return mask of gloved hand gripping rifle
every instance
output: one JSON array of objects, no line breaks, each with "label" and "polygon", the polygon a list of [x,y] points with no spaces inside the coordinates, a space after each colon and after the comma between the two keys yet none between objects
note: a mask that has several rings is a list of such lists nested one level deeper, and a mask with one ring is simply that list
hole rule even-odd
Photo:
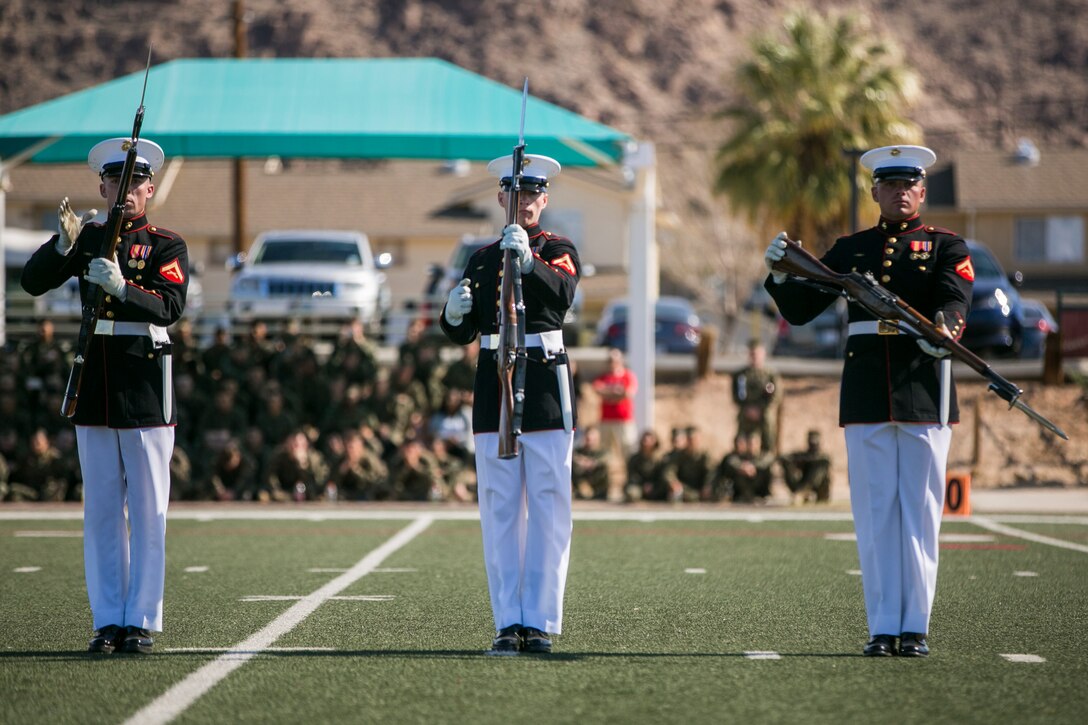
[{"label": "gloved hand gripping rifle", "polygon": [[914,309],[896,295],[878,284],[872,275],[854,272],[843,274],[834,272],[795,241],[787,239],[786,255],[772,265],[774,269],[807,280],[836,294],[841,295],[865,308],[879,320],[897,327],[900,331],[920,337],[935,345],[947,348],[953,357],[974,370],[989,381],[989,389],[1047,429],[1066,440],[1068,436],[1056,425],[1021,400],[1022,390],[999,374],[986,362],[946,334],[943,330]]}]

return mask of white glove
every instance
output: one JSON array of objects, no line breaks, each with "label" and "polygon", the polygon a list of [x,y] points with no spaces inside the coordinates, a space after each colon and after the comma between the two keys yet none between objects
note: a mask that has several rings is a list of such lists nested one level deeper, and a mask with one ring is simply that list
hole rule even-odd
[{"label": "white glove", "polygon": [[[926,353],[936,358],[943,358],[951,354],[950,350],[946,347],[942,345],[934,345],[927,340],[921,337],[917,339],[918,346]],[[943,312],[938,311],[935,316],[934,321],[934,325],[945,335],[952,338],[945,324]]]},{"label": "white glove", "polygon": [[116,260],[98,257],[92,260],[84,277],[87,282],[101,286],[106,293],[124,301],[127,295],[127,286],[121,270]]},{"label": "white glove", "polygon": [[789,237],[783,230],[774,238],[766,249],[764,259],[765,265],[770,273],[775,284],[780,284],[786,280],[787,273],[773,269],[772,265],[785,257],[787,245],[785,240]]},{"label": "white glove", "polygon": [[97,210],[92,209],[85,213],[81,217],[77,217],[70,204],[69,198],[65,196],[60,203],[58,210],[58,227],[59,237],[55,244],[56,252],[66,256],[71,250],[85,225],[97,215]]},{"label": "white glove", "polygon": [[472,305],[472,293],[470,287],[470,280],[466,278],[461,280],[450,292],[444,311],[444,317],[451,326],[459,326],[465,315],[471,311]]},{"label": "white glove", "polygon": [[526,274],[532,270],[535,263],[535,259],[530,248],[528,235],[520,225],[512,224],[504,228],[500,248],[504,250],[509,249],[513,250],[517,256],[521,273]]}]

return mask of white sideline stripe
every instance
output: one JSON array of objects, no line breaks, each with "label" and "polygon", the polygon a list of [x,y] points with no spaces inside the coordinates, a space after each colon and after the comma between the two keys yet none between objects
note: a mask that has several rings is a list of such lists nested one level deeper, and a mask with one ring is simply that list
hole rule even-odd
[{"label": "white sideline stripe", "polygon": [[184,568],[185,573],[203,573],[209,570],[209,566],[192,566]]},{"label": "white sideline stripe", "polygon": [[779,653],[772,651],[746,651],[744,654],[745,658],[756,660],[777,660],[781,659],[781,655]]},{"label": "white sideline stripe", "polygon": [[414,573],[418,571],[416,568],[376,568],[373,573]]},{"label": "white sideline stripe", "polygon": [[228,651],[189,675],[125,721],[125,725],[146,725],[170,722],[219,682],[254,656],[266,650],[278,639],[303,621],[323,603],[375,569],[388,557],[410,542],[427,528],[435,520],[430,516],[420,516],[380,546],[369,553],[346,572],[327,583],[295,604],[255,634],[232,647]]},{"label": "white sideline stripe", "polygon": [[1014,571],[1012,575],[1019,577],[1037,577],[1040,575],[1036,572],[1030,571]]},{"label": "white sideline stripe", "polygon": [[687,574],[706,574],[707,570],[704,568],[687,568],[683,571]]},{"label": "white sideline stripe", "polygon": [[17,538],[81,538],[83,534],[79,531],[53,530],[51,531],[43,530],[37,531],[16,531],[13,535]]},{"label": "white sideline stripe", "polygon": [[861,570],[859,569],[850,569],[845,571],[845,573],[852,576],[861,576],[862,574]]},{"label": "white sideline stripe", "polygon": [[[853,521],[849,511],[761,511],[758,515],[734,509],[716,510],[649,510],[645,509],[583,510],[574,509],[573,516],[577,521],[735,521],[758,522],[793,521]],[[414,521],[424,509],[391,509],[357,508],[331,509],[320,514],[314,514],[304,510],[255,508],[251,510],[228,506],[223,510],[187,509],[180,506],[170,508],[167,519],[209,522],[240,520],[319,521],[352,520],[387,521]],[[1026,524],[1088,525],[1088,515],[994,514],[984,517],[986,521]],[[82,510],[48,510],[0,510],[0,521],[82,521]],[[479,521],[477,509],[452,509],[448,510],[428,510],[426,514],[437,521]],[[963,521],[976,522],[981,518],[977,515],[957,518]],[[67,535],[83,535],[73,532]]]},{"label": "white sideline stripe", "polygon": [[1088,554],[1088,545],[1080,544],[1037,534],[1003,525],[987,517],[972,516],[969,521],[991,531],[1009,536],[1023,539],[1037,543],[1063,548]]},{"label": "white sideline stripe", "polygon": [[1030,654],[1000,654],[999,656],[1013,663],[1041,663],[1046,662],[1045,658],[1038,655]]},{"label": "white sideline stripe", "polygon": [[27,566],[23,567],[18,567],[12,570],[15,573],[33,573],[41,571],[41,567],[35,566]]}]

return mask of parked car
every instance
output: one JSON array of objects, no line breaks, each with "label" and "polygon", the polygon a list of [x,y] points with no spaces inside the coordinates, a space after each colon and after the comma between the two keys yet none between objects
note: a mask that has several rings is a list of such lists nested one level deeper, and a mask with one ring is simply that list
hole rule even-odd
[{"label": "parked car", "polygon": [[[432,265],[425,283],[424,300],[428,309],[434,310],[435,316],[441,310],[447,299],[450,289],[460,281],[470,258],[475,252],[485,246],[497,242],[498,237],[488,237],[465,235],[453,250],[445,266]],[[564,340],[568,347],[578,344],[582,323],[582,312],[584,304],[584,294],[580,284],[576,291],[572,306],[568,309],[563,322]],[[594,271],[591,265],[582,264],[582,278],[592,276]]]},{"label": "parked car", "polygon": [[[658,353],[668,353],[687,354],[695,352],[700,340],[701,321],[690,302],[684,298],[672,296],[658,297],[655,306],[655,348]],[[615,299],[607,303],[598,322],[596,345],[627,349],[627,330],[628,302],[624,299]]]},{"label": "parked car", "polygon": [[1020,354],[1024,325],[1023,302],[1017,289],[1022,276],[1018,273],[1008,275],[992,252],[981,242],[966,240],[975,276],[970,310],[961,344],[979,355],[1014,356]]},{"label": "parked car", "polygon": [[1045,352],[1046,340],[1049,334],[1058,332],[1058,323],[1044,304],[1036,300],[1022,299],[1023,323],[1021,345],[1021,357],[1034,359],[1042,357]]},{"label": "parked car", "polygon": [[279,230],[260,233],[248,253],[239,254],[229,265],[237,272],[229,291],[228,312],[235,321],[247,322],[256,319],[274,319],[298,315],[326,320],[359,319],[374,333],[380,332],[381,322],[391,305],[391,295],[382,269],[388,266],[388,260],[375,260],[366,234],[356,231],[322,230]]},{"label": "parked car", "polygon": [[842,358],[847,336],[847,301],[843,298],[839,297],[826,309],[805,325],[794,326],[779,317],[778,335],[773,351],[774,356],[790,357]]}]

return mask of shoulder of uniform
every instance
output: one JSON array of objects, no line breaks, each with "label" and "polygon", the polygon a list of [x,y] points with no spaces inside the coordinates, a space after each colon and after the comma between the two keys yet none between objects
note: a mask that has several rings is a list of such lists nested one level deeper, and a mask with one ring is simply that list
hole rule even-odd
[{"label": "shoulder of uniform", "polygon": [[170,239],[179,239],[180,235],[173,231],[156,225],[152,225],[147,228],[148,233],[157,236]]},{"label": "shoulder of uniform", "polygon": [[929,233],[945,235],[952,236],[960,236],[957,232],[940,227],[930,225],[924,227],[925,231]]},{"label": "shoulder of uniform", "polygon": [[546,241],[570,241],[569,239],[561,235],[551,232],[547,231],[543,231],[542,235]]}]

